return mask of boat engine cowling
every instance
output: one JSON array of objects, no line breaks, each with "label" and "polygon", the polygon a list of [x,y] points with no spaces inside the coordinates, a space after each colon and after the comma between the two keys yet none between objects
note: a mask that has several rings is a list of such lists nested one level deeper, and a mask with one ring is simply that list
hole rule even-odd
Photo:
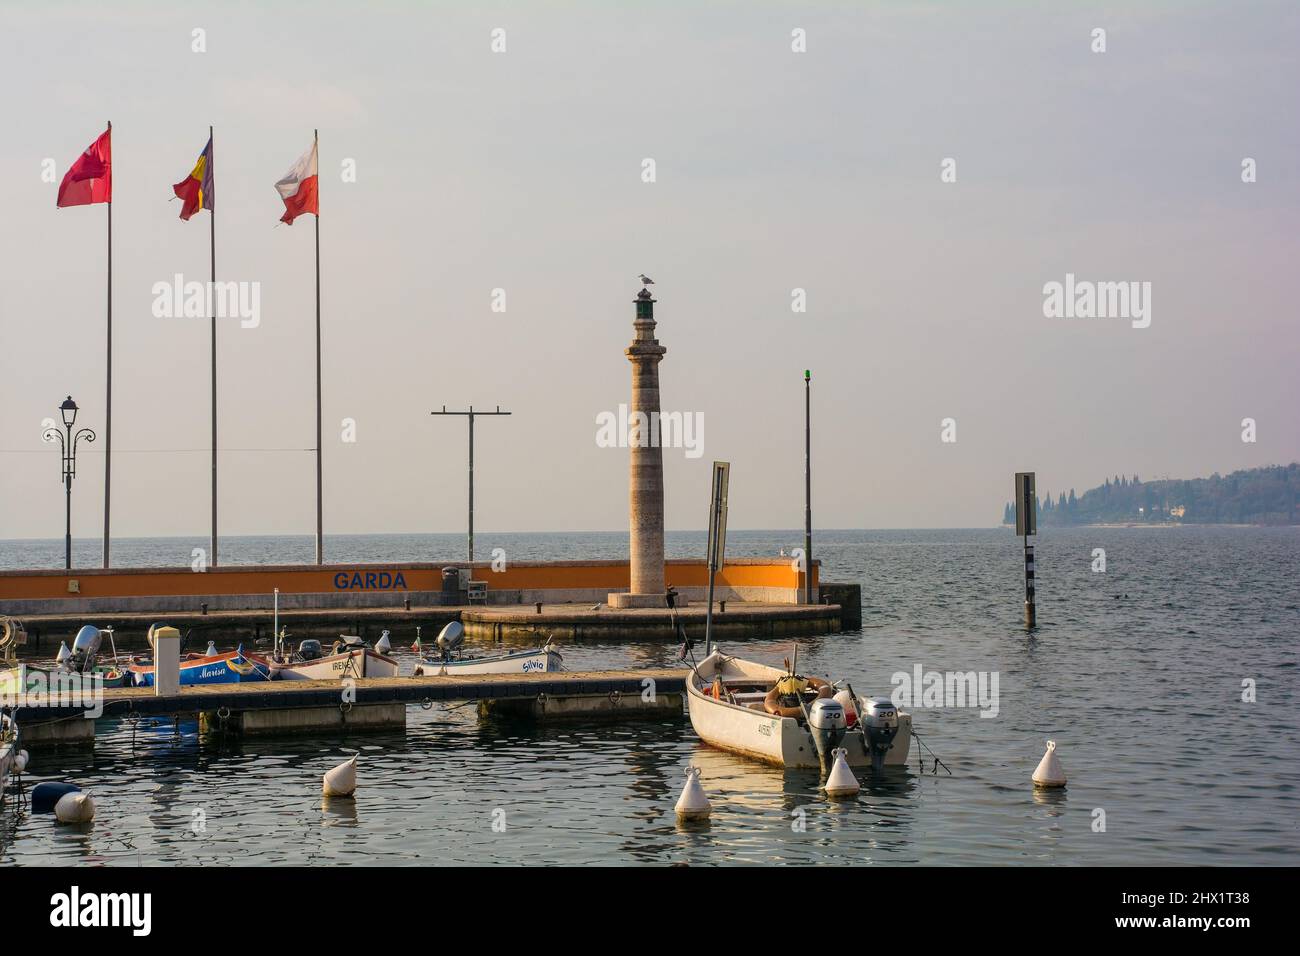
[{"label": "boat engine cowling", "polygon": [[304,661],[308,661],[320,659],[324,656],[323,648],[321,642],[317,639],[304,639],[299,643],[298,650],[298,656]]},{"label": "boat engine cowling", "polygon": [[820,757],[828,760],[832,750],[840,745],[847,730],[847,721],[843,705],[835,699],[823,697],[813,701],[808,710],[808,724]]},{"label": "boat engine cowling", "polygon": [[887,697],[865,698],[860,719],[867,749],[871,756],[873,771],[882,769],[885,755],[892,746],[899,727],[897,706]]},{"label": "boat engine cowling", "polygon": [[463,643],[465,635],[463,625],[458,621],[452,621],[441,630],[436,639],[437,646],[444,651],[451,651],[456,649]]},{"label": "boat engine cowling", "polygon": [[74,671],[81,672],[93,665],[94,660],[98,653],[102,640],[102,633],[99,628],[91,625],[85,625],[78,632],[74,640],[69,664]]}]

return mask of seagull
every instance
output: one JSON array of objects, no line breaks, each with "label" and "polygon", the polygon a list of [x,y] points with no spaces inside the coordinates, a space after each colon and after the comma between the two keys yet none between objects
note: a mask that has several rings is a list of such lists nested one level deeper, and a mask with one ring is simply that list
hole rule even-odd
[{"label": "seagull", "polygon": [[647,286],[651,284],[654,284],[654,280],[644,274],[640,274],[639,278],[640,278],[644,286]]}]

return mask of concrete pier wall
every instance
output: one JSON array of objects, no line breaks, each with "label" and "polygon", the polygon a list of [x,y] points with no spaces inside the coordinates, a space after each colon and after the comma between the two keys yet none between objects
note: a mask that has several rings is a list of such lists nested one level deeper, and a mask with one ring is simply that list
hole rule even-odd
[{"label": "concrete pier wall", "polygon": [[[400,563],[380,565],[220,567],[197,573],[188,568],[99,569],[0,571],[0,614],[23,616],[49,614],[201,612],[206,603],[208,611],[272,610],[274,588],[280,589],[279,604],[283,610],[377,608],[456,606],[469,603],[466,589],[442,590],[442,568],[469,569],[468,579],[484,582],[489,605],[604,602],[610,593],[630,588],[630,561],[516,562],[495,570],[491,563]],[[718,574],[718,599],[787,603],[800,602],[799,575],[786,558],[740,558],[731,560]],[[665,563],[666,582],[690,600],[702,600],[708,581],[704,560],[670,560]],[[818,583],[819,569],[814,561],[814,589]]]}]

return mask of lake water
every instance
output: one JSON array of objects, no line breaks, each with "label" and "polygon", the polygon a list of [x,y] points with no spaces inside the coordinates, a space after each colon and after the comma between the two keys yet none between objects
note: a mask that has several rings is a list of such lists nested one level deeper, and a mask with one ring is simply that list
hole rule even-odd
[{"label": "lake water", "polygon": [[[221,743],[196,738],[195,726],[102,724],[94,750],[36,750],[26,781],[74,780],[97,800],[98,818],[84,830],[57,826],[51,816],[19,816],[9,806],[0,825],[0,859],[7,863],[198,864],[680,863],[1025,864],[1296,864],[1300,847],[1300,721],[1296,662],[1300,633],[1300,528],[1047,529],[1038,539],[1039,629],[1031,637],[1021,628],[1021,543],[1005,530],[819,532],[815,544],[827,580],[862,582],[864,629],[800,640],[801,671],[851,679],[859,693],[888,694],[895,671],[986,672],[998,674],[998,716],[970,707],[913,707],[915,727],[953,773],[916,764],[865,781],[857,800],[831,801],[818,791],[817,773],[783,772],[705,748],[685,720],[543,726],[478,718],[474,707],[409,708],[407,732]],[[447,560],[463,553],[461,537],[412,535],[327,538],[331,561]],[[512,559],[622,556],[627,538],[619,534],[493,535],[479,535],[481,554],[502,546]],[[661,643],[585,643],[564,649],[567,667],[670,666],[678,649]],[[223,559],[233,563],[310,561],[312,539],[232,538],[223,542]],[[203,539],[115,541],[116,564],[185,564]],[[715,810],[708,825],[679,827],[672,812],[687,765],[697,765]],[[800,532],[732,532],[727,543],[731,555],[770,555],[801,544]],[[0,567],[58,566],[62,543],[0,541]],[[355,801],[322,801],[321,774],[358,751],[361,785]],[[1049,738],[1055,740],[1070,784],[1065,791],[1036,795],[1029,780]],[[756,640],[727,645],[730,652],[779,665],[791,641]],[[669,534],[671,555],[702,554],[699,535]],[[77,542],[86,564],[98,563],[97,544]],[[1106,572],[1093,572],[1094,548],[1106,549]],[[1243,702],[1243,681],[1254,681],[1256,702]]]}]

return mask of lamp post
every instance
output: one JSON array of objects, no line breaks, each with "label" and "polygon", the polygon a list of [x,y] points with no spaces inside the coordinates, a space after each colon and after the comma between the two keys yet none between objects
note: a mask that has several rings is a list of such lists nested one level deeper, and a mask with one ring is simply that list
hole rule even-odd
[{"label": "lamp post", "polygon": [[43,441],[50,443],[57,441],[61,445],[62,457],[62,479],[65,486],[66,504],[65,569],[72,569],[71,520],[71,491],[75,471],[77,443],[84,438],[87,442],[94,442],[97,436],[91,429],[82,427],[74,433],[73,428],[78,410],[77,405],[69,395],[60,408],[64,429],[62,433],[56,426],[47,428],[43,434]]}]

